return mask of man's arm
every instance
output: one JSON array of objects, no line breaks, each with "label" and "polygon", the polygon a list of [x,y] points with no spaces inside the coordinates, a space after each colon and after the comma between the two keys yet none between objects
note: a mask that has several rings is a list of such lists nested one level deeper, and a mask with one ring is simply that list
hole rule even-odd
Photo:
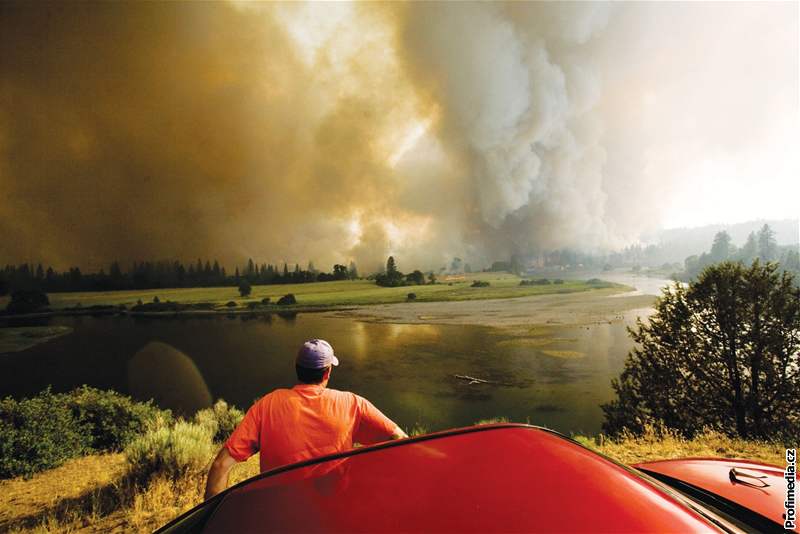
[{"label": "man's arm", "polygon": [[230,472],[232,468],[237,462],[230,454],[226,447],[222,447],[213,462],[209,471],[207,481],[205,493],[205,499],[207,500],[226,489],[228,485]]},{"label": "man's arm", "polygon": [[357,427],[354,434],[354,441],[364,445],[377,443],[389,439],[402,439],[408,437],[404,431],[397,424],[387,417],[370,402],[361,396],[355,395],[358,408],[360,415]]}]

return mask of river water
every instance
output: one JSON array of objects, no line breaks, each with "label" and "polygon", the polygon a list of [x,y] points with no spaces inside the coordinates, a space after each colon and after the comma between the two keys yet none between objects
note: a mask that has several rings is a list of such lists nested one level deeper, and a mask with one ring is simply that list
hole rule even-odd
[{"label": "river water", "polygon": [[[566,433],[599,433],[602,421],[601,404],[614,398],[609,381],[620,373],[631,344],[625,328],[633,318],[583,326],[546,326],[504,329],[467,325],[386,324],[365,322],[310,313],[291,316],[181,318],[89,317],[57,317],[36,324],[66,325],[74,332],[18,353],[0,355],[0,396],[29,396],[52,384],[54,391],[65,391],[82,384],[117,390],[141,399],[154,398],[158,404],[188,414],[220,397],[245,409],[258,397],[277,387],[290,387],[294,381],[293,355],[302,341],[313,336],[331,341],[342,364],[334,370],[330,387],[354,391],[366,397],[406,429],[419,424],[430,431],[468,425],[485,418],[498,417],[545,426]],[[471,383],[455,375],[475,377],[488,383]]]}]

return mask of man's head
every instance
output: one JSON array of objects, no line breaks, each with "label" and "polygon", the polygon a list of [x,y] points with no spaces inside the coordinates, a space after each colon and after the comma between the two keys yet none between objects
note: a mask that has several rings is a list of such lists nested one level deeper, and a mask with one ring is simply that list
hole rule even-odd
[{"label": "man's head", "polygon": [[331,370],[332,366],[338,366],[339,362],[334,353],[332,346],[326,341],[319,339],[313,339],[305,342],[299,349],[296,359],[296,372],[298,380],[303,383],[312,384],[327,383]]}]

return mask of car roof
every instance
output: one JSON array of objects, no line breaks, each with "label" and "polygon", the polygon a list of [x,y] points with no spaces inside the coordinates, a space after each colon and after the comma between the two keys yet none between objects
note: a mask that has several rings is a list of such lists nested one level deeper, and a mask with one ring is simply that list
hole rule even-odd
[{"label": "car roof", "polygon": [[502,531],[637,532],[648,531],[719,532],[710,523],[630,470],[603,457],[553,432],[527,425],[503,424],[465,428],[363,448],[270,471],[226,491],[205,525],[204,532],[257,531],[306,532],[373,532],[446,531],[473,532]]}]

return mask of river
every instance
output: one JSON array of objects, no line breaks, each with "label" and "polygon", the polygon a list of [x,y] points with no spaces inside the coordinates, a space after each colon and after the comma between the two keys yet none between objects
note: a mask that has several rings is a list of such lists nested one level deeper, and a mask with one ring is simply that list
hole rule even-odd
[{"label": "river", "polygon": [[[293,354],[305,338],[318,337],[331,341],[342,364],[334,370],[330,387],[354,391],[366,397],[406,429],[420,424],[430,431],[468,425],[484,418],[501,417],[548,427],[566,433],[596,434],[602,428],[601,404],[614,398],[610,381],[619,374],[632,344],[625,329],[635,317],[578,325],[532,325],[516,328],[496,328],[467,324],[403,324],[381,323],[309,313],[291,316],[138,318],[129,316],[79,317],[55,317],[35,324],[70,326],[74,332],[20,352],[0,355],[0,396],[30,396],[51,384],[54,391],[65,391],[82,384],[117,390],[141,399],[151,398],[178,413],[190,413],[220,397],[245,409],[254,399],[277,387],[289,387],[294,383]],[[645,290],[659,287],[655,281],[641,279]],[[488,382],[472,383],[455,375],[475,377]]]}]

